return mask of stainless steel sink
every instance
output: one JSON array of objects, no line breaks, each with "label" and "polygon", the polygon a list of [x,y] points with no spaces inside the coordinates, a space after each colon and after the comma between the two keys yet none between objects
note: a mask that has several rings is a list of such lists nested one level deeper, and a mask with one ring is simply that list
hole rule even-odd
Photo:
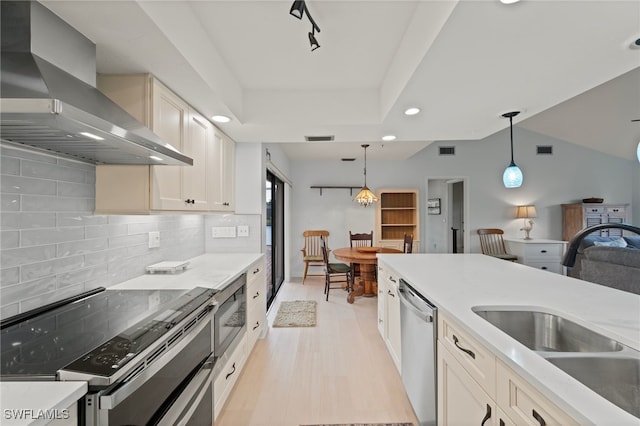
[{"label": "stainless steel sink", "polygon": [[640,417],[640,358],[629,358],[613,356],[580,356],[558,357],[548,356],[547,360],[609,401],[636,417]]},{"label": "stainless steel sink", "polygon": [[505,333],[532,350],[542,352],[613,352],[622,350],[624,346],[614,340],[593,331],[563,317],[548,313],[522,310],[474,310],[475,313]]}]

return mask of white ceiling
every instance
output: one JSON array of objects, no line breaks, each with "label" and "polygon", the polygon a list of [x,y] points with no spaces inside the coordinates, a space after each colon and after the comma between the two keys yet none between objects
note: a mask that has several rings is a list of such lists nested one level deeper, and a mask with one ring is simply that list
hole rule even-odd
[{"label": "white ceiling", "polygon": [[[315,34],[321,47],[311,53],[307,34],[312,27],[306,16],[300,21],[288,14],[293,0],[95,1],[68,1],[48,0],[43,3],[97,44],[98,72],[111,73],[151,72],[205,115],[224,114],[233,117],[232,123],[218,125],[237,142],[281,143],[289,158],[325,158],[362,157],[362,142],[377,147],[383,134],[395,134],[398,140],[371,151],[371,158],[407,158],[434,141],[484,138],[508,126],[501,114],[513,110],[522,111],[513,124],[624,158],[633,159],[640,136],[640,123],[630,121],[640,117],[640,50],[629,47],[640,37],[640,0],[564,1],[526,0],[507,6],[496,0],[350,0],[307,0],[307,7],[321,31]],[[305,136],[334,135],[334,143],[306,143]],[[407,106],[419,106],[423,112],[410,118],[402,113]]]}]

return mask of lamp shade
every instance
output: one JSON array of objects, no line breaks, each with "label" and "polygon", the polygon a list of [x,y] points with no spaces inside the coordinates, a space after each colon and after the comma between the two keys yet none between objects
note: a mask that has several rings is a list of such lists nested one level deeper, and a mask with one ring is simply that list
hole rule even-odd
[{"label": "lamp shade", "polygon": [[517,218],[533,218],[537,217],[537,214],[535,206],[531,205],[524,205],[522,206],[517,206],[516,217]]},{"label": "lamp shade", "polygon": [[521,186],[523,181],[523,175],[521,170],[516,164],[512,162],[505,170],[503,174],[503,183],[506,188],[516,188]]},{"label": "lamp shade", "polygon": [[354,199],[356,201],[361,205],[365,207],[379,200],[376,196],[368,187],[364,186],[356,196]]}]

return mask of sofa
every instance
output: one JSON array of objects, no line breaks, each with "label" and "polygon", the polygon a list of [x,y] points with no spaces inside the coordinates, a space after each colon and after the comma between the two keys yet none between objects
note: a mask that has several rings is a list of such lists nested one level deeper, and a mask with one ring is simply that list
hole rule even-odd
[{"label": "sofa", "polygon": [[573,277],[607,286],[632,293],[640,294],[640,236],[607,237],[593,236],[584,236],[578,247],[573,267],[569,268],[568,274]]}]

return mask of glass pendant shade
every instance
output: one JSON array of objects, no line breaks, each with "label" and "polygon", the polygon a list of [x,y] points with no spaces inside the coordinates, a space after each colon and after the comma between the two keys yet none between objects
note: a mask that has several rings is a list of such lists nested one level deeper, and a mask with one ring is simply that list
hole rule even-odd
[{"label": "glass pendant shade", "polygon": [[512,162],[505,170],[503,176],[503,183],[506,188],[516,188],[521,186],[523,181],[523,175],[521,170],[516,164]]},{"label": "glass pendant shade", "polygon": [[505,170],[503,174],[503,183],[506,188],[516,188],[521,186],[523,181],[523,174],[520,168],[516,165],[514,161],[513,148],[513,117],[518,115],[520,111],[515,111],[503,114],[502,117],[509,118],[510,124],[510,139],[511,157],[511,161],[509,165]]},{"label": "glass pendant shade", "polygon": [[368,187],[364,186],[356,196],[354,199],[356,201],[361,205],[365,207],[373,203],[378,201],[378,199],[375,195]]}]

